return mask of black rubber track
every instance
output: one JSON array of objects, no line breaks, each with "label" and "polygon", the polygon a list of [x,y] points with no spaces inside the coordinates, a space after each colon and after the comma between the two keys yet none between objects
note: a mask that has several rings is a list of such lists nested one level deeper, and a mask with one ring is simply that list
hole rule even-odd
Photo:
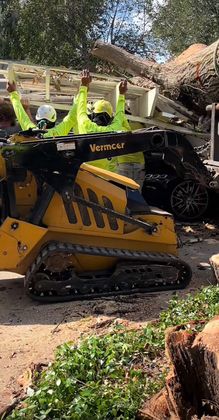
[{"label": "black rubber track", "polygon": [[[173,255],[162,253],[151,253],[121,249],[75,245],[67,243],[51,242],[44,247],[39,254],[27,273],[25,279],[25,289],[28,295],[33,299],[43,303],[90,299],[111,296],[151,292],[158,292],[170,290],[183,289],[189,284],[192,274],[191,270],[188,264]],[[118,262],[113,272],[100,273],[85,273],[77,275],[70,268],[60,273],[48,271],[46,267],[46,262],[48,258],[57,256],[57,254],[63,255],[86,254],[95,256],[116,257]]]}]

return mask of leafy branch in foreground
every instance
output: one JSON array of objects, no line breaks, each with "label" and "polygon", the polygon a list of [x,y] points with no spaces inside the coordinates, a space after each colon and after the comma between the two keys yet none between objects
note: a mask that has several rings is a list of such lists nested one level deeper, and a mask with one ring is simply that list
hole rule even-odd
[{"label": "leafy branch in foreground", "polygon": [[[190,321],[207,319],[219,313],[219,287],[209,287],[202,290],[194,296],[189,295],[185,300],[180,300],[176,297],[170,301],[168,310],[161,313],[159,320],[156,324],[149,323],[143,330],[133,331],[126,331],[121,325],[115,326],[111,333],[100,337],[94,336],[83,340],[77,345],[66,343],[58,348],[55,361],[38,379],[32,396],[26,399],[21,408],[15,409],[8,419],[69,419],[80,420],[87,419],[91,420],[98,419],[105,420],[116,419],[127,420],[134,419],[142,401],[154,394],[163,387],[167,366],[164,351],[164,331],[168,326],[187,323],[190,330]],[[196,328],[203,328],[200,323]]]}]

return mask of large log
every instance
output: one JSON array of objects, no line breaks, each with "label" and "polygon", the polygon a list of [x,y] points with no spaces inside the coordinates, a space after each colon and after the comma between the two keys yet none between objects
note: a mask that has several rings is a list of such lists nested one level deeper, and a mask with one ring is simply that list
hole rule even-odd
[{"label": "large log", "polygon": [[133,76],[140,76],[148,79],[160,86],[163,90],[167,91],[172,99],[178,99],[186,106],[192,109],[199,108],[203,111],[208,103],[219,102],[219,39],[208,47],[200,43],[198,48],[191,48],[185,52],[177,59],[163,64],[159,64],[150,60],[146,60],[131,54],[121,48],[111,44],[100,41],[95,42],[92,52],[93,55],[109,62],[124,70]]},{"label": "large log", "polygon": [[188,327],[175,327],[168,330],[166,337],[166,349],[171,365],[170,372],[167,377],[165,389],[158,394],[145,404],[140,413],[137,419],[146,420],[151,420],[160,419],[164,420],[171,419],[178,420],[201,419],[215,419],[219,420],[219,367],[218,363],[219,357],[219,317],[215,317],[204,327],[203,331],[199,333],[186,330]]}]

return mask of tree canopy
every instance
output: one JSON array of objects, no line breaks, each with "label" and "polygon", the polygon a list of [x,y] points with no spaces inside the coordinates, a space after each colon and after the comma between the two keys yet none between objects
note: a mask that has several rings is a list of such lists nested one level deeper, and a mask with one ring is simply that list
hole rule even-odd
[{"label": "tree canopy", "polygon": [[155,37],[163,41],[167,51],[173,54],[177,54],[188,48],[191,44],[198,43],[210,44],[219,38],[219,4],[218,0],[168,0],[155,5],[151,13],[152,25],[152,31]]},{"label": "tree canopy", "polygon": [[0,56],[5,58],[20,59],[24,59],[34,63],[40,63],[50,65],[58,65],[73,66],[77,67],[86,62],[91,40],[99,35],[98,28],[95,26],[104,9],[104,3],[100,0],[93,0],[90,3],[85,0],[50,0],[46,5],[44,0],[9,0],[5,3],[3,0],[1,7],[1,24],[0,34],[4,42],[0,44]]},{"label": "tree canopy", "polygon": [[219,5],[218,0],[135,0],[93,0],[89,2],[85,0],[51,0],[47,3],[43,0],[0,0],[0,58],[23,60],[38,64],[74,67],[79,68],[87,65],[91,66],[91,58],[89,53],[92,43],[98,38],[124,48],[131,53],[136,53],[144,57],[160,59],[163,55],[167,57],[169,53],[174,55],[181,52],[193,43],[203,43],[210,44],[219,37]]},{"label": "tree canopy", "polygon": [[18,29],[19,25],[20,13],[21,9],[19,0],[0,0],[0,58],[10,58],[14,57],[19,58],[21,53],[21,49],[19,39]]},{"label": "tree canopy", "polygon": [[93,0],[89,2],[85,0],[51,0],[46,5],[44,0],[0,0],[0,57],[10,59],[28,60],[30,62],[51,65],[63,65],[79,68],[88,62],[89,52],[92,42],[99,38],[124,47],[131,52],[146,56],[150,55],[153,48],[150,36],[150,26],[148,20],[148,10],[152,0],[138,0],[134,3],[130,0]]}]

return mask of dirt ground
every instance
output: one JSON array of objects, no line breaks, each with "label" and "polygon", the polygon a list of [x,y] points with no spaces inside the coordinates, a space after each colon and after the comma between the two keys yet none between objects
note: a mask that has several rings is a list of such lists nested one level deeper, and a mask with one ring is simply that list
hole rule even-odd
[{"label": "dirt ground", "polygon": [[[53,357],[53,352],[56,346],[66,341],[74,341],[85,335],[107,331],[111,323],[118,319],[129,327],[135,326],[140,327],[146,324],[148,320],[156,318],[162,309],[166,308],[174,292],[168,292],[157,294],[149,294],[134,296],[125,296],[87,301],[44,305],[31,301],[23,292],[23,279],[11,273],[1,272],[0,277],[0,406],[0,412],[13,401],[20,389],[19,379],[32,363],[48,363]],[[180,257],[191,265],[193,272],[193,277],[188,289],[178,292],[181,296],[199,289],[202,285],[216,284],[210,267],[199,267],[199,263],[208,263],[209,256],[219,252],[219,230],[215,225],[203,224],[184,227],[178,226],[179,233],[184,244],[180,251]]]}]

